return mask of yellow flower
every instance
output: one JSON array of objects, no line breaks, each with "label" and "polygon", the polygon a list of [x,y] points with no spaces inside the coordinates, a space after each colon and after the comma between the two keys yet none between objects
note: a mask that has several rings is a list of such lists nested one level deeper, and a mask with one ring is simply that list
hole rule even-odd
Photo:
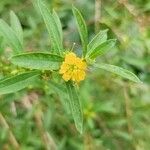
[{"label": "yellow flower", "polygon": [[71,52],[70,52],[66,54],[64,62],[63,62],[59,71],[60,74],[62,74],[62,78],[66,81],[67,81],[71,80],[76,82],[80,82],[80,81],[85,79],[86,74],[85,72],[87,67],[86,62],[84,62],[81,58],[77,57],[75,53]]}]

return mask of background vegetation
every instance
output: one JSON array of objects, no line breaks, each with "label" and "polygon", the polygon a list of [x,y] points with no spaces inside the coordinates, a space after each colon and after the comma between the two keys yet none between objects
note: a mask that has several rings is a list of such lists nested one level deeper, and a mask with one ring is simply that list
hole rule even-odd
[{"label": "background vegetation", "polygon": [[[64,43],[65,47],[71,48],[74,41],[76,43],[75,48],[78,52],[81,48],[80,40],[71,9],[73,3],[81,11],[88,25],[88,30],[90,38],[101,29],[109,28],[109,38],[117,38],[117,45],[107,54],[103,57],[99,58],[98,62],[104,62],[120,66],[134,72],[143,82],[143,84],[137,84],[125,80],[107,72],[92,70],[92,72],[88,72],[88,77],[80,85],[80,97],[84,113],[84,133],[81,135],[76,131],[72,117],[65,109],[65,103],[66,98],[62,92],[54,85],[45,80],[50,77],[48,73],[44,76],[45,82],[39,81],[27,88],[16,93],[0,96],[0,149],[5,150],[14,150],[18,149],[25,150],[42,150],[46,149],[71,150],[135,150],[149,150],[150,148],[150,84],[150,0],[134,0],[95,0],[47,0],[47,6],[51,9],[55,8],[60,18],[62,23],[65,42]],[[12,9],[19,18],[24,31],[24,44],[27,51],[50,50],[49,37],[46,28],[39,14],[39,10],[34,8],[31,0],[0,0],[0,17],[9,23],[9,13]],[[15,74],[18,68],[10,64],[9,59],[12,50],[0,36],[0,79],[7,75]]]}]

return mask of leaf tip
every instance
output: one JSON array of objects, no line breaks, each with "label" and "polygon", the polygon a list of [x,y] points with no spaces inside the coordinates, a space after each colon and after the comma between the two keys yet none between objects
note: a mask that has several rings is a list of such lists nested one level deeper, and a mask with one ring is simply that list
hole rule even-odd
[{"label": "leaf tip", "polygon": [[78,124],[75,124],[77,131],[81,134],[83,134],[83,123],[79,123],[81,124],[76,125]]},{"label": "leaf tip", "polygon": [[141,84],[143,84],[143,80],[142,82],[136,75],[136,81],[134,82]]}]

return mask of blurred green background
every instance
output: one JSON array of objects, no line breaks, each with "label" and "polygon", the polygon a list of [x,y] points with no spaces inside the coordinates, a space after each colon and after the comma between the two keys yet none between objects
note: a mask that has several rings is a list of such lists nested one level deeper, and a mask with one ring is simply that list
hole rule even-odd
[{"label": "blurred green background", "polygon": [[[65,102],[66,98],[59,88],[47,81],[38,81],[35,85],[13,94],[0,96],[0,150],[43,150],[47,149],[54,150],[150,150],[150,0],[59,0],[47,0],[47,6],[51,9],[55,9],[60,17],[62,24],[64,36],[64,44],[66,48],[70,49],[73,43],[76,43],[75,48],[77,52],[81,50],[80,41],[75,22],[71,9],[73,4],[81,11],[86,21],[90,38],[100,29],[109,29],[109,38],[117,38],[117,45],[107,54],[96,61],[101,62],[105,62],[123,67],[135,73],[143,82],[143,84],[136,84],[125,80],[112,74],[102,71],[93,70],[80,85],[80,96],[84,113],[84,132],[82,136],[76,131],[72,117],[65,108]],[[9,23],[9,14],[12,9],[19,18],[24,31],[24,43],[26,51],[50,51],[50,45],[48,33],[38,11],[34,6],[31,0],[0,0],[0,17]],[[14,74],[17,68],[9,63],[8,58],[10,49],[0,35],[0,78],[9,74]],[[95,21],[95,12],[99,18]],[[47,72],[45,79],[50,76]]]}]

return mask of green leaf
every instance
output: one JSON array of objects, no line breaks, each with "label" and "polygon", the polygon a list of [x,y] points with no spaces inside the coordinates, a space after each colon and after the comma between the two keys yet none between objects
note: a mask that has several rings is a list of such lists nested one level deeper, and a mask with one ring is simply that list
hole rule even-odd
[{"label": "green leaf", "polygon": [[55,70],[59,69],[61,62],[62,64],[63,58],[57,55],[52,54],[48,53],[24,53],[26,54],[22,54],[14,56],[11,58],[11,62],[15,65],[22,67],[33,69],[46,70]]},{"label": "green leaf", "polygon": [[76,19],[77,26],[80,36],[82,44],[83,50],[83,56],[85,56],[87,52],[88,37],[88,33],[87,29],[86,24],[80,12],[77,8],[73,7],[73,9],[72,7],[73,13]]},{"label": "green leaf", "polygon": [[20,53],[23,49],[23,47],[20,41],[15,33],[9,26],[6,22],[1,19],[0,20],[0,36],[1,34],[4,38],[12,48],[16,54]]},{"label": "green leaf", "polygon": [[68,114],[71,114],[71,110],[70,101],[68,99],[68,95],[67,91],[66,86],[65,86],[62,84],[51,81],[49,81],[50,85],[49,83],[49,87],[53,89],[55,92],[56,93],[59,95],[60,99],[60,100],[62,103],[65,109]]},{"label": "green leaf", "polygon": [[0,36],[0,54],[4,51],[3,42],[3,37]]},{"label": "green leaf", "polygon": [[99,45],[94,49],[90,49],[87,54],[86,58],[95,59],[97,56],[102,55],[106,53],[108,51],[113,47],[114,47],[114,46],[116,42],[116,40],[115,39],[112,39],[108,40]]},{"label": "green leaf", "polygon": [[22,89],[34,83],[38,76],[39,76],[39,72],[35,71],[32,71],[24,73],[21,74],[6,78],[0,80],[0,94],[4,94],[13,93]]},{"label": "green leaf", "polygon": [[108,64],[94,64],[93,66],[97,68],[105,70],[116,74],[126,79],[128,79],[134,82],[141,83],[140,79],[133,73],[127,70],[120,67]]},{"label": "green leaf", "polygon": [[[59,33],[59,35],[61,42],[63,41],[63,35],[61,22],[56,12],[55,11],[54,9],[53,11],[53,16],[57,26]],[[61,43],[61,44],[62,44],[63,43]]]},{"label": "green leaf", "polygon": [[73,84],[73,83],[69,81],[69,82],[66,83],[66,85],[69,96],[70,103],[71,109],[72,114],[74,119],[75,125],[78,131],[81,133],[83,132],[83,120],[82,109],[81,107],[79,98],[77,92],[76,88]]},{"label": "green leaf", "polygon": [[54,53],[61,54],[62,54],[63,47],[62,44],[62,38],[60,34],[61,34],[60,32],[61,28],[60,30],[60,25],[56,24],[58,23],[58,18],[56,18],[56,14],[52,15],[51,13],[46,6],[41,0],[37,0],[37,5],[42,16],[47,28],[48,32],[49,33],[52,46],[52,48],[54,52]]},{"label": "green leaf", "polygon": [[23,32],[20,21],[19,20],[15,13],[12,11],[11,10],[10,14],[11,28],[13,29],[21,43],[23,46]]},{"label": "green leaf", "polygon": [[88,46],[88,51],[92,51],[98,46],[103,43],[107,40],[107,35],[108,29],[100,31],[89,43]]}]

